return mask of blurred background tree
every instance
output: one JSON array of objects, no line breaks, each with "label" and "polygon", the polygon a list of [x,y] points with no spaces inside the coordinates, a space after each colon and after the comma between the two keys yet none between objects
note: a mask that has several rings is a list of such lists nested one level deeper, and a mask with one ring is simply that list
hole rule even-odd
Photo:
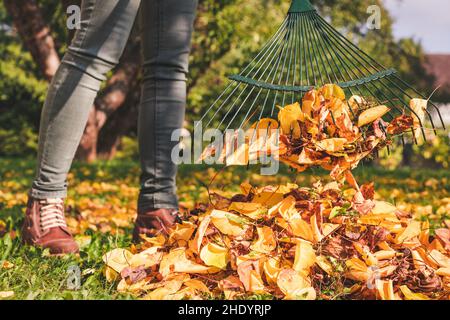
[{"label": "blurred background tree", "polygon": [[[0,156],[13,156],[34,155],[36,150],[39,119],[48,84],[74,33],[66,28],[66,8],[73,4],[80,5],[80,0],[53,1],[49,0],[3,0],[0,4]],[[226,76],[238,72],[258,51],[265,42],[276,30],[284,18],[290,4],[288,0],[200,0],[190,61],[189,91],[187,114],[187,127],[209,107],[226,84]],[[135,145],[136,123],[140,84],[139,34],[133,31],[120,63],[110,74],[92,108],[89,120],[77,154],[78,158],[90,161],[100,158],[110,159],[120,153],[130,154],[130,144]],[[411,39],[394,40],[392,29],[393,21],[380,0],[314,0],[313,3],[325,17],[346,36],[383,64],[397,68],[405,79],[428,95],[430,78],[423,67],[425,57],[422,47]],[[368,5],[378,4],[382,11],[381,30],[368,30],[366,26]]]}]

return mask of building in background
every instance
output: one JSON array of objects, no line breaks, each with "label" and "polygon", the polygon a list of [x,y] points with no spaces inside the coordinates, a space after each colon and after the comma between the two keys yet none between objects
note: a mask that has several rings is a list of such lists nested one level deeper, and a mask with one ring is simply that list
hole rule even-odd
[{"label": "building in background", "polygon": [[426,54],[426,64],[425,66],[427,70],[435,79],[434,83],[432,85],[433,89],[439,87],[436,94],[436,99],[432,99],[440,102],[439,105],[442,116],[446,125],[450,125],[450,54]]}]

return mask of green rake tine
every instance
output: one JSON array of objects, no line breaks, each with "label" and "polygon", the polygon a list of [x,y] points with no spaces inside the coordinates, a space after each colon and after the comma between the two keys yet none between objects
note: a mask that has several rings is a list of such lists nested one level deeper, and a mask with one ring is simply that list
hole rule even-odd
[{"label": "green rake tine", "polygon": [[316,49],[315,45],[315,41],[313,41],[312,36],[312,32],[310,28],[310,20],[308,14],[309,13],[305,13],[305,28],[307,32],[308,36],[309,41],[310,39],[311,45],[307,47],[311,48],[311,50],[313,54],[314,60],[316,64],[317,70],[319,74],[322,86],[325,82],[323,78],[323,74],[326,73],[326,69],[323,70],[323,73],[318,62]]},{"label": "green rake tine", "polygon": [[[269,49],[274,47],[272,46],[278,44],[278,40],[279,40],[282,33],[286,30],[286,26],[288,22],[288,21],[287,17],[285,19],[274,35],[266,44],[263,48],[251,62],[244,69],[239,75],[243,75],[246,70],[255,62],[257,61],[257,63],[261,62],[261,61],[262,56],[259,60],[255,60],[265,51],[263,50],[271,50]],[[248,77],[252,71],[256,68],[256,64],[245,76]]]},{"label": "green rake tine", "polygon": [[[387,86],[382,82],[380,81],[381,84],[389,91],[395,96],[399,98],[399,100],[403,103],[406,108],[416,116],[419,121],[423,137],[426,141],[426,137],[422,122],[415,111],[410,108],[408,102],[407,104],[404,100],[394,93],[392,91],[389,86]],[[342,47],[343,46],[339,41],[339,39],[338,38],[337,44]],[[356,53],[355,50],[350,50],[349,52],[351,53],[352,51],[359,55],[357,51]],[[363,76],[364,74],[357,66],[357,68]],[[397,108],[395,105],[393,106],[396,108]],[[365,66],[364,67],[369,71]],[[349,47],[345,47],[343,48],[347,48]],[[332,36],[336,39],[333,35]],[[322,25],[324,25],[323,22]],[[346,39],[345,36],[344,39]],[[339,47],[338,50],[340,50]],[[359,51],[362,52],[364,51]]]},{"label": "green rake tine", "polygon": [[[307,44],[305,44],[305,37],[303,27],[300,28],[302,28],[301,31],[303,43],[302,42],[303,51],[303,55],[305,63],[304,62],[305,70],[305,74],[306,78],[305,79],[306,85],[309,85],[310,83],[309,69],[307,67],[307,52],[306,48]],[[303,16],[301,19],[301,26],[303,26]],[[302,64],[303,66],[303,63]]]},{"label": "green rake tine", "polygon": [[403,84],[409,89],[413,90],[416,94],[418,94],[420,98],[427,100],[428,100],[429,103],[435,110],[437,113],[440,119],[440,121],[444,130],[446,129],[446,127],[442,117],[442,115],[438,107],[431,101],[429,101],[426,97],[413,87],[404,80],[396,75],[394,75],[395,78]]},{"label": "green rake tine", "polygon": [[[286,76],[285,85],[288,85],[289,83],[289,79],[291,71],[292,65],[292,59],[294,55],[293,49],[294,47],[294,41],[290,41],[290,48],[288,49],[289,53],[289,60],[288,67],[286,71]],[[286,105],[285,104],[286,91],[283,92],[282,106]],[[295,36],[296,29],[296,27],[295,29],[297,19],[295,19],[294,25],[292,26]],[[283,73],[282,71],[281,76]]]},{"label": "green rake tine", "polygon": [[[222,125],[224,121],[228,116],[235,106],[238,99],[242,96],[243,92],[243,90],[239,95],[234,101],[233,105],[229,108],[226,114],[222,119],[217,127],[218,128]],[[283,40],[284,40],[282,46],[282,52],[280,56],[280,57],[283,55],[285,47],[286,40],[290,38],[289,37],[291,21],[289,21],[288,28],[287,32]],[[245,99],[245,103],[246,102],[248,98],[253,91],[255,87],[253,87],[253,88],[247,96],[248,97]],[[243,107],[244,103],[243,102],[240,106],[238,111]],[[258,74],[258,73],[262,66],[261,65],[255,75]],[[233,117],[233,121],[236,116],[238,112],[237,111]],[[271,65],[269,64],[271,63],[267,64],[266,69],[267,71],[267,67]],[[227,127],[227,128],[231,125],[231,121]],[[274,55],[272,59],[273,60],[276,56]],[[261,75],[262,77],[265,73],[265,72]],[[245,88],[247,88],[247,84]],[[280,46],[276,47],[279,48]]]},{"label": "green rake tine", "polygon": [[[314,16],[313,14],[309,14],[310,18],[309,22],[312,32],[314,35],[316,40],[319,44],[322,51],[322,55],[319,55],[322,61],[322,64],[325,65],[324,59],[323,56],[325,56],[326,60],[327,63],[334,77],[336,82],[339,82],[338,78],[333,68],[329,58],[320,39],[322,38],[321,34],[319,34],[319,32],[318,28],[314,28],[313,24],[315,23]],[[335,63],[332,57],[330,50],[327,45],[326,49],[332,61]],[[331,78],[329,73],[327,71],[328,79],[329,77],[329,82],[331,83],[333,82]],[[353,116],[356,117],[352,108],[349,108]],[[353,95],[351,88],[349,88],[351,95]],[[358,105],[359,107],[359,102]]]},{"label": "green rake tine", "polygon": [[[287,25],[288,20],[286,17],[276,32],[263,47],[262,49],[245,68],[241,71],[240,75],[243,75],[246,70],[250,68],[255,61],[260,62],[261,60],[257,60],[261,56],[265,56],[263,54],[267,48],[271,47],[276,44],[280,36],[285,29],[286,23]],[[230,88],[237,83],[229,80],[226,88],[213,103],[207,110],[201,118],[195,128],[197,128],[212,109],[220,100],[227,92],[229,88]],[[245,75],[248,76],[253,71],[256,66],[252,66],[254,67]],[[232,94],[235,92],[234,90]]]},{"label": "green rake tine", "polygon": [[[314,44],[316,47],[318,52],[322,51],[322,55],[326,55],[325,51],[323,48],[322,41],[321,43],[320,38],[317,33],[317,30],[315,29],[314,28],[312,19],[309,19],[308,20],[308,24],[312,34],[314,35],[314,40],[315,38]],[[326,71],[327,69],[324,60],[323,56],[319,53],[319,57],[322,63],[324,69],[324,73],[327,75],[329,83],[333,83],[333,82],[330,76],[330,73]],[[337,78],[332,69],[332,67],[327,58],[327,61],[330,68],[335,76],[335,80],[337,81]],[[320,45],[320,49],[322,50],[319,50],[319,44]],[[308,16],[311,18],[309,13]]]},{"label": "green rake tine", "polygon": [[[352,73],[355,77],[359,78],[356,74],[346,61],[346,57],[344,52],[341,51],[339,47],[335,47],[342,55],[342,56],[333,48],[336,46],[327,46],[327,48],[331,56],[335,56],[341,63],[345,65],[344,69],[351,81],[356,80],[349,74]],[[363,77],[366,76],[359,68],[354,62],[349,59],[347,59],[353,66],[355,68],[360,72]],[[371,96],[376,97],[376,96],[370,89],[365,82],[363,85],[370,94]],[[343,80],[347,81],[348,80],[343,74],[340,68],[337,68],[343,79]],[[325,32],[321,26],[318,26],[318,30],[319,29],[323,32]],[[352,92],[351,87],[348,88],[352,95],[353,95],[353,90]],[[354,111],[350,108],[351,111],[354,116]],[[325,38],[327,42],[328,42],[328,38]],[[331,54],[330,50],[332,50],[333,54]],[[392,115],[391,118],[393,119]],[[334,61],[333,58],[332,61]],[[359,107],[359,102],[358,105]]]},{"label": "green rake tine", "polygon": [[[355,44],[345,37],[340,33],[325,20],[324,18],[317,14],[318,15],[316,15],[319,20],[320,24],[324,26],[331,31],[330,35],[331,34],[337,35],[338,38],[343,40],[347,43],[359,53],[361,53],[369,59],[369,60],[364,59],[360,54],[360,57],[365,63],[369,65],[376,71],[378,71],[386,69],[388,69],[382,65],[377,61],[375,60],[366,53],[358,48]],[[378,64],[378,67],[373,66]]]},{"label": "green rake tine", "polygon": [[[321,16],[317,16],[332,30],[333,33],[337,34],[340,38],[345,40],[352,48],[357,49],[355,50],[357,51],[353,50],[359,54],[359,52],[363,53],[372,63],[368,62],[373,68],[376,68],[372,65],[375,64],[384,69],[386,69],[386,67],[385,67],[366,53],[358,48],[357,46],[330,26],[329,25]],[[427,98],[422,94],[420,92],[397,75],[393,75],[397,80],[401,82],[408,88],[412,90],[417,94],[418,94],[420,98],[425,99]],[[445,124],[443,120],[442,115],[438,107],[431,101],[429,101],[429,104],[435,109],[437,113],[441,123],[445,131]],[[427,113],[429,117],[431,122],[432,122],[430,113]],[[389,82],[396,83],[390,79],[389,78]],[[365,60],[361,57],[363,60],[367,62],[367,60]]]},{"label": "green rake tine", "polygon": [[[238,84],[238,85],[222,103],[217,109],[207,124],[206,127],[208,127],[218,113],[224,106],[228,101],[234,94],[238,89],[240,87],[241,83]],[[278,48],[280,48],[279,43],[278,43],[274,41],[272,45],[268,54],[267,53],[263,56],[264,60],[261,66],[259,67],[254,76],[258,74],[259,70],[263,67],[267,60],[274,51],[278,51]],[[246,77],[247,76],[255,69],[257,65],[256,65],[252,67],[252,69],[247,73]],[[272,61],[276,56],[277,55],[272,55]],[[284,31],[287,29],[282,27],[282,31]],[[280,32],[279,36],[283,35],[283,32]],[[248,83],[244,89],[244,90],[248,87]],[[243,90],[239,96],[240,98],[241,94],[242,96]],[[231,107],[230,109],[227,113],[227,114],[231,111]],[[223,118],[222,120],[221,124],[223,122]],[[284,34],[285,38],[286,34]],[[261,61],[261,57],[260,60],[258,61]],[[207,114],[206,112],[205,117]]]},{"label": "green rake tine", "polygon": [[[289,41],[285,41],[282,53],[276,67],[277,71],[278,71],[279,64],[286,48],[286,43],[288,46],[290,42]],[[277,95],[278,95],[278,91],[276,91],[273,105],[272,107],[271,116],[273,116],[273,112],[275,107]],[[290,24],[289,29],[289,35],[290,35],[292,30],[292,26]],[[283,63],[283,71],[284,67],[286,60],[286,56]],[[274,77],[271,82],[274,83],[276,73],[274,76]],[[278,82],[279,82],[281,78],[282,72],[281,72]],[[288,39],[286,40],[289,40],[289,37],[287,37]],[[292,23],[292,19],[290,19],[291,21]]]},{"label": "green rake tine", "polygon": [[[295,59],[293,77],[292,86],[295,86],[296,84],[297,69],[298,55],[299,35],[299,24],[298,22],[299,20],[297,15],[295,30],[294,36],[295,48]],[[291,103],[293,104],[295,101],[295,94],[296,93],[292,92],[292,99]]]},{"label": "green rake tine", "polygon": [[[309,43],[307,41],[307,49],[309,61],[309,64],[311,68],[314,82],[314,87],[317,87],[317,81],[316,72],[314,67],[313,60],[310,49]],[[302,31],[305,32],[305,38],[309,40],[309,36],[305,29],[306,21],[305,23],[306,18],[302,13]]]},{"label": "green rake tine", "polygon": [[[408,98],[413,99],[413,98],[407,91],[407,90],[402,89],[396,82],[389,78],[386,79],[390,82],[406,95]],[[431,124],[435,135],[437,135],[437,130],[434,123],[433,119],[428,109],[425,109],[425,111]],[[438,112],[438,115],[441,119],[441,115],[440,112]],[[422,96],[419,92],[418,94],[421,96]],[[444,126],[444,131],[445,129],[445,124]],[[414,88],[410,88],[408,89],[412,89]]]},{"label": "green rake tine", "polygon": [[[386,68],[369,56],[350,41],[339,33],[333,28],[321,17],[317,15],[322,22],[322,24],[332,31],[333,34],[338,36],[338,43],[340,39],[344,39],[346,43],[351,44],[351,52],[354,52],[358,56],[365,62],[369,64],[373,68],[377,70],[373,65],[373,64],[363,58],[360,53],[364,54],[367,57],[373,62],[383,68]],[[418,91],[409,85],[403,80],[394,74],[395,78],[403,83],[408,87],[413,90],[419,95],[423,98],[423,95],[418,92]],[[434,107],[438,114],[442,124],[445,129],[445,126],[441,114],[438,108],[431,102],[430,104]],[[416,113],[408,106],[410,105],[406,103],[406,108],[418,117],[420,125],[422,129],[423,125],[420,120]],[[427,112],[428,117],[429,117],[435,131],[434,123],[431,118],[431,115]],[[425,136],[423,129],[422,130],[423,135]],[[391,79],[390,82],[395,83]]]}]

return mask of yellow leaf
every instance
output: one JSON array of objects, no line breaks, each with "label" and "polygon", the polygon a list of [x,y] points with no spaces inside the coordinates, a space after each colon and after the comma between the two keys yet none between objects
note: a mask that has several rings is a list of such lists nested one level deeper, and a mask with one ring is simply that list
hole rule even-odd
[{"label": "yellow leaf", "polygon": [[426,109],[427,109],[427,105],[428,101],[423,99],[422,99],[415,98],[410,100],[410,107],[414,112],[410,113],[413,119],[414,133],[416,139],[419,139],[421,132],[420,127],[424,125]]},{"label": "yellow leaf", "polygon": [[263,265],[263,270],[267,280],[270,284],[276,284],[278,275],[281,270],[280,266],[280,262],[278,258],[274,257],[271,257],[265,261]]},{"label": "yellow leaf", "polygon": [[234,214],[225,211],[217,210],[213,210],[211,214],[211,221],[214,226],[222,233],[226,235],[235,236],[239,236],[243,234],[246,228],[239,222],[243,219]]},{"label": "yellow leaf", "polygon": [[0,299],[5,299],[10,298],[14,296],[14,291],[0,291]]},{"label": "yellow leaf", "polygon": [[185,282],[184,285],[197,291],[204,293],[211,294],[210,290],[209,289],[202,281],[195,279],[190,279]]},{"label": "yellow leaf", "polygon": [[411,221],[409,225],[406,227],[404,231],[397,236],[396,241],[397,243],[401,243],[419,236],[421,232],[421,223],[418,221]]},{"label": "yellow leaf", "polygon": [[109,252],[104,255],[102,259],[107,266],[111,268],[118,273],[119,273],[125,268],[129,266],[130,266],[130,261],[133,256],[133,254],[129,251],[124,249],[116,248]]},{"label": "yellow leaf", "polygon": [[300,272],[303,271],[307,271],[309,274],[309,269],[315,264],[316,258],[315,252],[311,244],[307,242],[299,239],[296,247],[294,263],[292,268],[296,271]]},{"label": "yellow leaf", "polygon": [[350,112],[350,116],[354,113],[358,113],[357,112],[359,109],[361,107],[366,103],[364,99],[360,96],[356,95],[354,95],[348,100],[348,104],[349,108],[354,112]]},{"label": "yellow leaf", "polygon": [[193,252],[199,253],[199,252],[204,236],[211,221],[211,216],[209,215],[205,215],[198,226],[197,231],[194,238],[190,243],[190,247]]},{"label": "yellow leaf", "polygon": [[192,235],[195,231],[196,227],[197,226],[192,223],[184,221],[180,224],[176,224],[175,228],[171,231],[169,239],[170,243],[171,242],[180,240],[187,241],[191,238]]},{"label": "yellow leaf", "polygon": [[430,300],[430,298],[423,294],[419,293],[415,293],[410,290],[406,285],[403,285],[399,287],[406,300]]},{"label": "yellow leaf", "polygon": [[325,151],[331,153],[342,151],[344,149],[344,145],[347,143],[347,139],[343,138],[331,138],[327,139],[324,139],[320,141],[316,142],[317,150],[320,151]]},{"label": "yellow leaf", "polygon": [[260,191],[254,195],[254,196],[251,202],[260,204],[266,207],[271,207],[277,204],[282,201],[284,197],[284,193],[279,191]]},{"label": "yellow leaf", "polygon": [[333,272],[333,267],[326,257],[324,256],[319,256],[317,257],[316,258],[316,264],[324,271],[329,275],[331,275],[335,272]]},{"label": "yellow leaf", "polygon": [[388,107],[384,105],[379,105],[381,106],[374,107],[367,110],[366,110],[359,115],[358,123],[358,127],[362,127],[363,126],[371,123],[380,118],[388,112],[391,110]]},{"label": "yellow leaf", "polygon": [[252,185],[247,182],[242,182],[240,186],[241,190],[244,195],[248,195],[251,191],[253,189]]},{"label": "yellow leaf", "polygon": [[395,298],[393,286],[393,281],[391,280],[384,280],[376,279],[375,281],[375,285],[377,289],[378,293],[382,300],[396,300]]},{"label": "yellow leaf", "polygon": [[228,211],[235,211],[239,213],[249,217],[255,220],[262,218],[266,215],[267,211],[260,203],[246,202],[234,202],[229,206]]},{"label": "yellow leaf", "polygon": [[300,105],[297,101],[297,103],[281,108],[278,114],[278,120],[280,124],[281,128],[283,134],[288,135],[292,134],[295,138],[300,136],[300,128],[297,120],[304,120],[304,115],[300,107]]},{"label": "yellow leaf", "polygon": [[345,100],[345,93],[342,88],[335,84],[326,84],[320,90],[325,99],[329,100],[334,97],[335,98],[342,100]]},{"label": "yellow leaf", "polygon": [[226,269],[228,263],[230,259],[229,251],[228,249],[212,243],[209,243],[201,249],[200,256],[202,260],[206,265],[216,267],[220,269]]},{"label": "yellow leaf", "polygon": [[149,300],[167,300],[169,299],[169,295],[176,293],[182,287],[184,280],[183,278],[181,278],[172,280],[166,282],[163,287],[158,288],[154,290],[145,296],[144,299]]},{"label": "yellow leaf", "polygon": [[171,250],[168,254],[164,255],[161,261],[159,271],[163,277],[166,277],[173,272],[178,273],[193,273],[202,274],[215,273],[220,271],[220,269],[213,267],[209,267],[198,264],[188,259],[186,255],[186,248],[178,248]]},{"label": "yellow leaf", "polygon": [[106,266],[104,270],[104,274],[107,281],[108,282],[112,282],[116,281],[119,277],[119,273],[115,271],[115,270],[108,266]]},{"label": "yellow leaf", "polygon": [[439,268],[436,272],[437,275],[444,277],[450,277],[450,268]]},{"label": "yellow leaf", "polygon": [[353,245],[355,249],[356,249],[363,259],[368,266],[373,266],[378,264],[378,260],[377,260],[376,256],[373,255],[370,250],[366,245],[363,245],[358,242],[354,242]]},{"label": "yellow leaf", "polygon": [[286,297],[290,298],[301,297],[304,292],[304,289],[309,288],[311,285],[309,280],[303,276],[298,272],[292,269],[284,269],[280,271],[277,279],[277,284],[280,290],[284,293]]},{"label": "yellow leaf", "polygon": [[246,291],[255,293],[260,294],[265,293],[265,288],[259,272],[258,262],[254,260],[249,260],[238,264],[237,270],[240,280],[244,286]]},{"label": "yellow leaf", "polygon": [[134,255],[130,260],[130,266],[135,267],[143,266],[146,268],[148,268],[157,264],[160,262],[163,255],[163,251],[160,251],[161,247],[151,247],[139,253]]},{"label": "yellow leaf", "polygon": [[393,205],[387,202],[382,201],[374,200],[375,206],[372,210],[372,214],[393,214],[393,217],[395,217],[394,213],[397,211],[397,208]]},{"label": "yellow leaf", "polygon": [[261,253],[265,253],[267,254],[271,252],[276,249],[277,243],[272,228],[265,226],[264,226],[260,228],[258,226],[257,230],[258,238],[251,246],[251,249],[257,252]]},{"label": "yellow leaf", "polygon": [[429,254],[435,263],[436,263],[442,268],[450,268],[450,258],[446,256],[437,250],[432,250]]}]

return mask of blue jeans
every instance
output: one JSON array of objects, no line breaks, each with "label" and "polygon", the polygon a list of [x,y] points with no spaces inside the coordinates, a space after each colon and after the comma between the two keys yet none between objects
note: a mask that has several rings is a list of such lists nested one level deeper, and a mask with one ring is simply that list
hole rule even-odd
[{"label": "blue jeans", "polygon": [[138,131],[142,174],[138,210],[143,211],[156,208],[178,208],[175,181],[177,168],[171,159],[171,152],[176,143],[171,141],[171,134],[173,130],[181,128],[183,124],[186,100],[186,78],[188,71],[188,60],[193,23],[198,0],[84,0],[82,4],[81,17],[81,27],[77,31],[50,86],[42,113],[39,137],[38,165],[36,177],[32,185],[31,196],[38,199],[47,198],[64,198],[67,192],[67,174],[69,170],[89,116],[90,109],[106,75],[117,63],[123,52],[138,13],[140,17],[139,25],[142,43],[143,69],[143,82],[139,112]]}]

